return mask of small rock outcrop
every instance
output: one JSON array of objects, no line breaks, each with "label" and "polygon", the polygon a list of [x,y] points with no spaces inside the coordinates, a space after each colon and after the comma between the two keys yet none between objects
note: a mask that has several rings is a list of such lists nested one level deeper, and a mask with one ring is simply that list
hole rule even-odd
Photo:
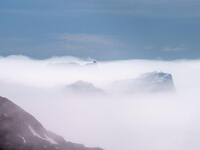
[{"label": "small rock outcrop", "polygon": [[80,81],[77,81],[73,83],[66,86],[66,89],[70,92],[76,92],[80,94],[94,94],[103,93],[103,90],[94,86],[92,83],[79,80]]}]

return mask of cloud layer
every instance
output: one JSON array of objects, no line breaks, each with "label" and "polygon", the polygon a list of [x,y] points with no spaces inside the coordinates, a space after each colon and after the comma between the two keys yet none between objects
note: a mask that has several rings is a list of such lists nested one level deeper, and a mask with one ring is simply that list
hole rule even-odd
[{"label": "cloud layer", "polygon": [[[68,140],[85,144],[89,146],[99,146],[109,150],[123,150],[121,149],[131,150],[135,149],[140,150],[158,150],[162,149],[181,150],[186,150],[190,149],[197,150],[200,148],[199,144],[200,120],[200,112],[198,107],[200,103],[198,99],[200,82],[199,78],[200,74],[200,60],[194,60],[160,61],[150,60],[125,60],[93,63],[93,59],[84,60],[72,57],[60,57],[43,60],[35,60],[22,56],[0,57],[0,66],[1,70],[0,79],[0,86],[1,96],[8,97],[31,113],[43,123],[47,128],[56,132],[63,136]],[[145,93],[135,94],[124,94],[108,92],[97,95],[70,93],[66,90],[66,86],[80,80],[87,83],[91,83],[98,88],[107,91],[109,85],[115,81],[138,78],[143,72],[161,71],[173,74],[176,93],[165,93],[149,94]]]}]

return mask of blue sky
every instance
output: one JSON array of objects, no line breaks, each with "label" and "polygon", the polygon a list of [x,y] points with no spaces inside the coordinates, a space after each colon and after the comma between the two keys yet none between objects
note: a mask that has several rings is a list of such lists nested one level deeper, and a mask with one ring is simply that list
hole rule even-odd
[{"label": "blue sky", "polygon": [[200,32],[200,0],[83,0],[0,0],[0,55],[4,56],[20,54],[29,56],[35,58],[46,58],[54,56],[59,56],[70,55],[85,58],[90,57],[101,60],[126,59],[165,59],[169,60],[176,59],[195,59],[199,58],[200,54],[199,50],[200,46],[199,38]]}]

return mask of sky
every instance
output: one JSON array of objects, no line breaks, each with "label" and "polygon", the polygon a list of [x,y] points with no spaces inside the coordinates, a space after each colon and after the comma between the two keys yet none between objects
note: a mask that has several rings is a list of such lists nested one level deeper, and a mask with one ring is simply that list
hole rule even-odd
[{"label": "sky", "polygon": [[200,21],[200,0],[83,0],[16,0],[0,0],[0,56],[17,55],[23,55],[38,59],[42,59],[57,56],[73,56],[83,58],[93,58],[99,60],[134,59],[162,59],[166,60],[183,59],[198,59],[200,53],[199,49]]}]

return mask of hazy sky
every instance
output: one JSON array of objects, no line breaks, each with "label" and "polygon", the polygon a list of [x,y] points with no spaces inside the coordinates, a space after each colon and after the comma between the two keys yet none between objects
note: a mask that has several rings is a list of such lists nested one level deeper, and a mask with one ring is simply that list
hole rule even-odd
[{"label": "hazy sky", "polygon": [[189,59],[198,58],[200,53],[199,49],[200,21],[200,0],[83,0],[0,0],[0,55],[22,54],[37,58],[44,58],[61,55],[71,55],[85,58],[90,57],[103,60],[135,58],[154,59],[176,59],[185,58]]}]

